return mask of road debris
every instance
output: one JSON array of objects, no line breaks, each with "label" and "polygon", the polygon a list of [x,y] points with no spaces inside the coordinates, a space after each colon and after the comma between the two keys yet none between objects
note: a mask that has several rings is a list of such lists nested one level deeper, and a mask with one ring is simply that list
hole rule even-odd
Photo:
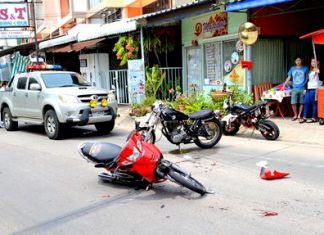
[{"label": "road debris", "polygon": [[105,193],[100,196],[103,198],[109,198],[111,196],[107,193]]},{"label": "road debris", "polygon": [[289,175],[289,173],[285,172],[281,172],[276,170],[272,171],[269,169],[268,168],[268,162],[266,161],[261,161],[257,163],[256,162],[256,166],[260,167],[261,168],[260,173],[260,178],[266,180],[270,180],[281,179]]},{"label": "road debris", "polygon": [[279,214],[277,212],[267,211],[263,211],[262,214],[264,217],[271,216],[276,216]]}]

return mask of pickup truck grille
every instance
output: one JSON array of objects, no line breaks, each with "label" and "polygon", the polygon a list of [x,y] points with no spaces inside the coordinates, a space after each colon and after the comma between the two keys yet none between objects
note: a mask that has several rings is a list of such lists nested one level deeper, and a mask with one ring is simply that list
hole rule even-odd
[{"label": "pickup truck grille", "polygon": [[94,96],[97,96],[97,101],[100,102],[101,102],[102,99],[108,99],[108,96],[105,94],[91,94],[89,95],[80,95],[78,96],[79,100],[83,103],[89,103],[92,98],[90,97]]}]

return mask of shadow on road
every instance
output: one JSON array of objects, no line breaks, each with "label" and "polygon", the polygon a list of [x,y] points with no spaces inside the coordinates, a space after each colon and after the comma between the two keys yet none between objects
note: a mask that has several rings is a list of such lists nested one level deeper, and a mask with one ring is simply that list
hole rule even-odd
[{"label": "shadow on road", "polygon": [[[187,189],[179,186],[175,184],[174,185],[167,183],[168,185],[164,183],[159,185],[148,191],[142,190],[134,190],[127,186],[123,186],[104,183],[108,186],[118,188],[125,187],[125,192],[117,195],[113,197],[109,197],[69,212],[59,215],[55,217],[31,226],[12,233],[13,235],[24,234],[29,234],[48,233],[50,230],[67,223],[81,218],[87,216],[91,213],[95,213],[100,210],[105,209],[110,206],[116,204],[126,204],[133,201],[129,199],[145,201],[160,200],[173,198],[180,197],[184,198],[188,200],[197,200],[205,198],[207,196],[202,196]],[[162,209],[166,206],[163,204],[159,207]]]},{"label": "shadow on road", "polygon": [[[119,128],[115,128],[111,133],[107,134],[103,134],[90,127],[68,127],[70,128],[66,128],[64,135],[62,139],[81,139],[85,138],[94,137],[98,139],[103,138],[109,137],[124,136],[128,134],[129,132],[125,130]],[[45,130],[43,126],[37,125],[20,125],[17,130],[23,132],[40,136],[43,136],[47,138]]]}]

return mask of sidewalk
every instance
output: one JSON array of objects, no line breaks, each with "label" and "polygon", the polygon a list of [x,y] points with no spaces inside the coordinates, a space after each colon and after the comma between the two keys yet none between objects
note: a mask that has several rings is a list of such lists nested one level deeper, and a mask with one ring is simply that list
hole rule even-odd
[{"label": "sidewalk", "polygon": [[[269,119],[275,122],[278,126],[280,131],[279,141],[283,141],[300,143],[307,144],[324,145],[324,125],[320,126],[318,122],[314,123],[306,123],[300,124],[297,119],[296,121],[291,121],[291,118],[288,117],[284,119],[280,117],[277,117]],[[116,127],[130,130],[135,127],[135,120],[129,114],[131,109],[129,105],[118,105],[118,112],[119,116],[116,122]],[[250,129],[246,131],[248,132],[253,131]]]}]

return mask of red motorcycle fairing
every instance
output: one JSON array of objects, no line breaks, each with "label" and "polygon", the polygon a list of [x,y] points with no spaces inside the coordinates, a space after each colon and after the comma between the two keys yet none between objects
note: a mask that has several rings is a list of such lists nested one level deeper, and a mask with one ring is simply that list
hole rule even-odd
[{"label": "red motorcycle fairing", "polygon": [[129,165],[130,167],[127,171],[141,175],[144,179],[151,183],[157,182],[161,182],[154,174],[158,161],[163,158],[163,157],[160,151],[155,145],[148,143],[143,142],[142,138],[139,132],[134,131],[131,135],[130,139],[129,139],[127,144],[124,148],[119,155],[119,160],[117,164],[121,169]]}]

